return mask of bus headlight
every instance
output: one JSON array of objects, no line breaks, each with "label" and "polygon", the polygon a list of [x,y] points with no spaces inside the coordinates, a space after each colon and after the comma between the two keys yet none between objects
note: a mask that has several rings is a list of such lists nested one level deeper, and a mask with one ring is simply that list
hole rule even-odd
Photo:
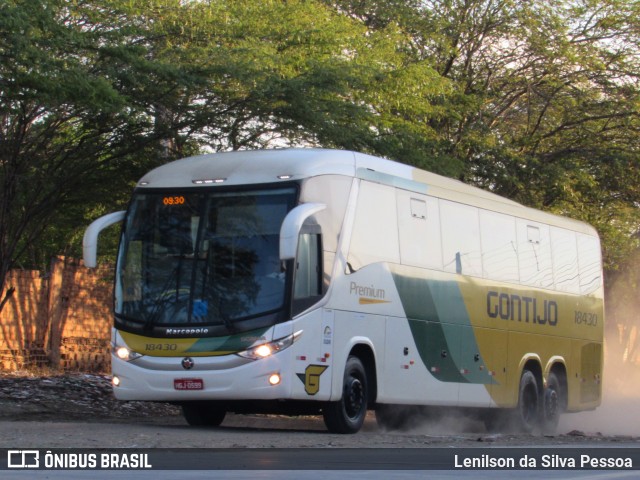
[{"label": "bus headlight", "polygon": [[142,355],[129,349],[128,347],[116,345],[112,345],[112,353],[117,357],[122,360],[127,361],[131,361],[136,359],[142,356]]},{"label": "bus headlight", "polygon": [[299,337],[302,333],[302,329],[286,337],[267,343],[252,347],[244,351],[236,353],[240,356],[249,359],[256,360],[268,357],[291,346]]}]

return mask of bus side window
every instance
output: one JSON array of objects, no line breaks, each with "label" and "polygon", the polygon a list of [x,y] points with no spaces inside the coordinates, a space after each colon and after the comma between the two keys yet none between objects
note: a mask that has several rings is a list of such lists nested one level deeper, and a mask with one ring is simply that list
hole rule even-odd
[{"label": "bus side window", "polygon": [[602,279],[601,275],[602,267],[601,268],[600,246],[598,238],[582,234],[578,234],[577,238],[578,242],[578,258],[580,282],[580,294],[585,295],[591,294],[601,286]]},{"label": "bus side window", "polygon": [[552,256],[554,275],[554,282],[557,290],[575,294],[580,294],[580,283],[578,261],[577,239],[575,232],[555,227],[551,227]]},{"label": "bus side window", "polygon": [[396,264],[400,263],[400,250],[398,226],[398,215],[396,197],[396,189],[386,185],[362,181],[360,185],[351,241],[347,258],[349,274],[368,265],[383,262]]},{"label": "bus side window", "polygon": [[479,208],[447,200],[439,200],[444,271],[459,274],[475,276],[482,276],[482,262],[479,215]]},{"label": "bus side window", "polygon": [[297,257],[295,263],[295,273],[293,299],[293,314],[299,313],[307,308],[317,301],[322,295],[322,250],[321,235],[317,233],[301,233],[299,237]]},{"label": "bus side window", "polygon": [[533,224],[529,221],[522,219],[516,219],[517,250],[520,282],[524,285],[543,288],[554,288],[553,268],[552,264],[551,243],[549,226],[537,223]]}]

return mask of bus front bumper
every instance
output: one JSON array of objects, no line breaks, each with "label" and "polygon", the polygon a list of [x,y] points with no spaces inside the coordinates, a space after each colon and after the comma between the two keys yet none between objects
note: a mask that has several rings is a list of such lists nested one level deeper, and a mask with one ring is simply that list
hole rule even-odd
[{"label": "bus front bumper", "polygon": [[112,354],[113,391],[116,398],[120,400],[180,402],[198,400],[269,400],[286,399],[291,397],[291,374],[287,370],[287,352],[281,352],[270,357],[257,360],[233,361],[233,365],[229,367],[229,358],[196,357],[192,358],[182,357],[165,358],[159,357],[144,357],[144,362],[122,360]]}]

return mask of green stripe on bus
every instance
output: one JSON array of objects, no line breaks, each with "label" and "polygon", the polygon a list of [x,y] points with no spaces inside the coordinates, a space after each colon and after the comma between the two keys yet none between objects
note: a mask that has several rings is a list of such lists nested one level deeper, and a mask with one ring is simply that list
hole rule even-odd
[{"label": "green stripe on bus", "polygon": [[486,384],[495,383],[493,379],[486,374],[487,370],[485,362],[481,355],[464,301],[457,282],[437,281],[394,273],[393,277],[403,305],[415,343],[422,361],[429,372],[440,381],[450,382]]}]

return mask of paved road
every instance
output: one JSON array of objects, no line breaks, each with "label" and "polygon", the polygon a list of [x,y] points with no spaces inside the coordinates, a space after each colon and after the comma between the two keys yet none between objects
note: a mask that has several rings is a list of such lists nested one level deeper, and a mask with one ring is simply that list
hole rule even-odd
[{"label": "paved road", "polygon": [[[162,455],[153,461],[155,467],[190,469],[159,471],[1,471],[0,477],[7,480],[29,478],[59,480],[89,478],[157,480],[181,478],[224,478],[332,480],[336,479],[380,479],[455,478],[496,479],[517,477],[522,480],[537,478],[570,480],[576,478],[611,479],[640,477],[640,470],[590,471],[574,469],[562,471],[517,470],[466,471],[462,468],[452,468],[451,455],[472,451],[478,454],[505,455],[518,459],[543,447],[546,453],[565,455],[572,449],[612,449],[614,456],[624,456],[626,448],[633,447],[634,462],[640,463],[640,444],[637,437],[569,434],[562,434],[551,437],[524,435],[488,435],[481,430],[462,433],[449,429],[427,425],[405,433],[379,431],[372,418],[368,419],[362,432],[356,435],[336,435],[327,433],[320,419],[246,416],[230,416],[221,428],[189,428],[179,416],[134,423],[115,423],[98,420],[91,422],[0,422],[0,449],[40,449],[47,450],[79,448],[140,452],[146,449]],[[442,467],[450,470],[422,470]],[[179,457],[170,457],[179,448]],[[409,466],[418,470],[405,470]]]}]

